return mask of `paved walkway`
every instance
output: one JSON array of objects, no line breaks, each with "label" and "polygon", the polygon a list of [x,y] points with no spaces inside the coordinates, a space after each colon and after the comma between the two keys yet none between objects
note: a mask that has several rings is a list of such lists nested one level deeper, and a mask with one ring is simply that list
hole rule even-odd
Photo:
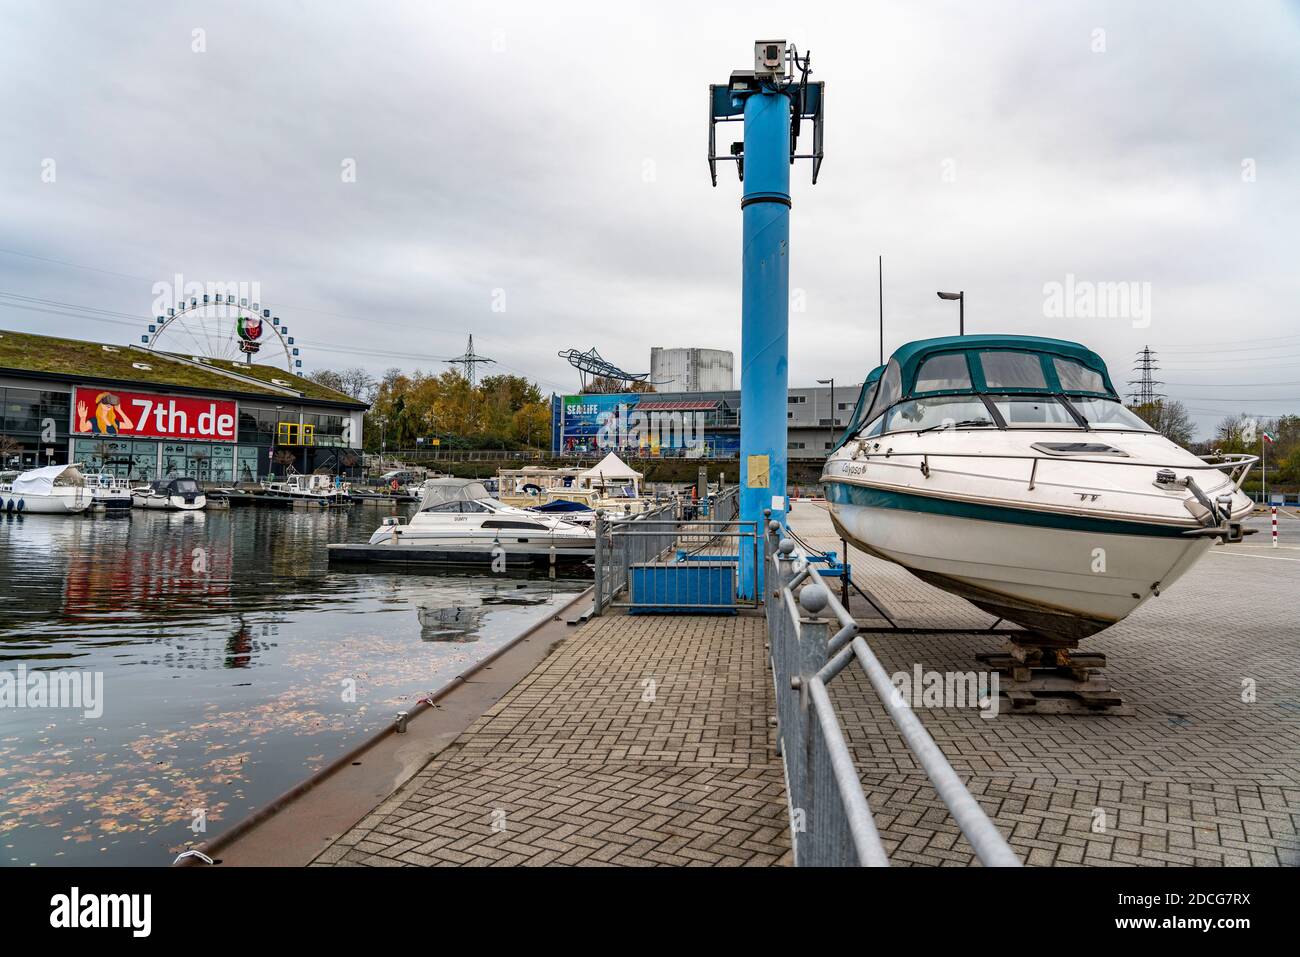
[{"label": "paved walkway", "polygon": [[[1107,654],[1106,676],[1135,713],[1124,717],[1002,715],[990,720],[971,710],[922,708],[917,712],[952,764],[1025,862],[1036,865],[1300,865],[1300,610],[1296,599],[1300,549],[1268,549],[1262,533],[1245,545],[1216,547],[1180,581],[1123,622],[1085,641],[1082,648]],[[835,680],[830,689],[893,863],[968,864],[974,857],[894,729],[860,669],[852,668]],[[961,600],[923,583],[895,565],[852,551],[853,579],[879,597],[901,625],[962,627],[991,625],[994,619]],[[927,672],[982,670],[974,655],[997,649],[989,636],[872,635],[870,641],[887,672],[910,671],[919,662]],[[791,522],[804,538],[819,547],[840,548],[824,509],[801,505]],[[1241,701],[1245,679],[1255,682],[1256,701]],[[865,601],[852,605],[855,615],[871,613]]]},{"label": "paved walkway", "polygon": [[764,621],[758,617],[610,616],[588,622],[410,781],[318,857],[315,865],[524,865],[565,864],[772,865],[789,856],[782,772],[773,755],[772,690],[766,663]]},{"label": "paved walkway", "polygon": [[[766,865],[789,862],[783,782],[767,717],[774,712],[761,618],[610,616],[588,622],[410,781],[318,857],[316,865],[567,864]],[[1124,622],[1085,643],[1109,656],[1107,675],[1134,713],[1123,717],[1001,715],[991,721],[968,709],[920,709],[924,724],[1023,860],[1032,865],[1300,864],[1300,617],[1294,604],[1300,551],[1290,544],[1277,551],[1252,545],[1216,548],[1180,582]],[[967,865],[974,858],[856,667],[834,681],[831,692],[894,864]],[[904,625],[989,625],[990,617],[890,564],[853,552],[854,575]],[[930,634],[870,638],[887,670],[969,671],[978,668],[974,655],[997,647],[991,637]],[[814,545],[837,547],[824,509],[801,503],[791,522]],[[1255,681],[1257,700],[1242,702],[1242,680]]]}]

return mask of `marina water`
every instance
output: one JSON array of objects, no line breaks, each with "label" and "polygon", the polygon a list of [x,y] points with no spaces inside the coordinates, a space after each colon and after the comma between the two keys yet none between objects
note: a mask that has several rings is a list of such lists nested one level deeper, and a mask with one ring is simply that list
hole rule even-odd
[{"label": "marina water", "polygon": [[[186,513],[132,511],[130,517],[0,516],[0,865],[12,867],[48,864],[167,865],[184,846],[211,838],[326,764],[559,607],[587,583],[534,576],[330,570],[324,548],[331,541],[365,541],[389,509],[370,506],[321,513],[251,507]],[[73,687],[92,694],[98,684],[102,701],[65,701]]]}]

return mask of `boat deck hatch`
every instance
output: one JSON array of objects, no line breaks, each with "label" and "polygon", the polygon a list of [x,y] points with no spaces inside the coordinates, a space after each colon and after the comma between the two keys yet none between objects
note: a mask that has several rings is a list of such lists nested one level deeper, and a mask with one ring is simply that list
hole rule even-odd
[{"label": "boat deck hatch", "polygon": [[1078,442],[1036,442],[1031,447],[1035,449],[1053,455],[1109,455],[1127,457],[1127,453],[1107,444]]}]

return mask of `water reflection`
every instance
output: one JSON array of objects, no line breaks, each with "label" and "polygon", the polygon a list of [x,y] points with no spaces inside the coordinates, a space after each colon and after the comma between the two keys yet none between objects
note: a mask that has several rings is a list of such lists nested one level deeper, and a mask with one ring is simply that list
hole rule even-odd
[{"label": "water reflection", "polygon": [[312,772],[421,696],[436,690],[586,586],[580,581],[465,575],[331,572],[323,548],[328,541],[365,541],[377,523],[378,509],[323,512],[239,508],[205,513],[134,512],[130,517],[11,516],[0,521],[0,672],[19,667],[103,672],[106,704],[98,721],[65,710],[0,708],[0,863],[166,863],[172,850],[209,835],[190,831],[194,809],[202,808],[214,833]]}]

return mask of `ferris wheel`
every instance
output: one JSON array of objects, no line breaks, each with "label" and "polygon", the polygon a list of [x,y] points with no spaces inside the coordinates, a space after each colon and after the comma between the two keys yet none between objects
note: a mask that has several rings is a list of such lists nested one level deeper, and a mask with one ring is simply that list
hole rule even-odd
[{"label": "ferris wheel", "polygon": [[249,303],[247,299],[237,299],[232,295],[205,295],[192,297],[151,322],[141,341],[149,350],[208,360],[222,360],[270,365],[292,372],[302,368],[299,348],[280,318],[257,302]]}]

